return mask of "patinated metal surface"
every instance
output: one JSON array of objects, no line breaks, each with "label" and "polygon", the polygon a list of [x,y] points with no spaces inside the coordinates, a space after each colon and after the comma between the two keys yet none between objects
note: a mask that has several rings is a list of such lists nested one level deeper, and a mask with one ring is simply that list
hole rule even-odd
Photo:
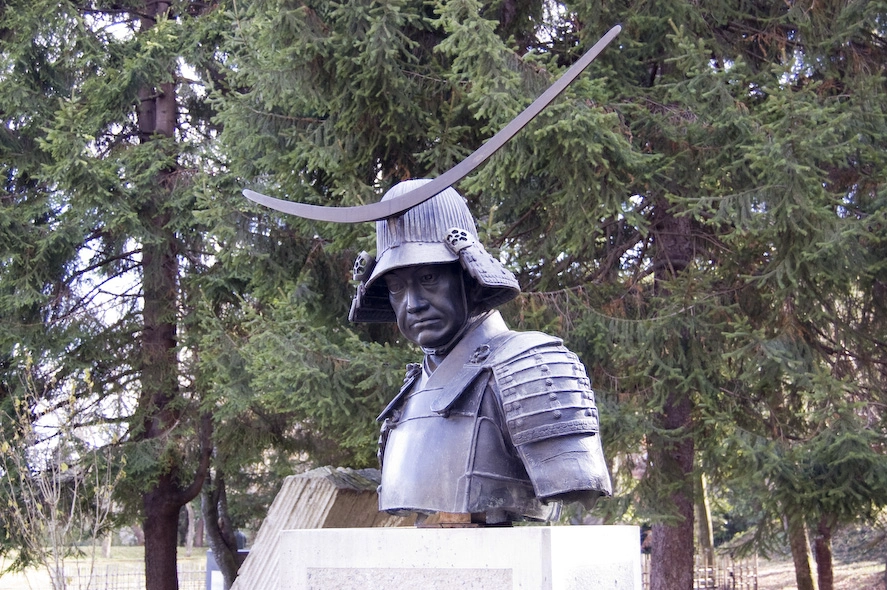
[{"label": "patinated metal surface", "polygon": [[[386,273],[403,267],[459,261],[464,269],[476,280],[480,288],[476,302],[490,309],[513,299],[521,291],[517,279],[497,260],[490,255],[479,242],[475,222],[465,204],[465,199],[449,186],[430,199],[411,208],[397,216],[376,222],[377,241],[376,260],[364,253],[356,260],[354,279],[361,281],[348,318],[353,322],[395,322],[396,318],[389,299],[389,293],[380,277]],[[383,202],[395,199],[433,181],[426,179],[413,179],[396,184],[383,196]]]},{"label": "patinated metal surface", "polygon": [[[383,477],[379,492],[379,509],[399,514],[470,514],[472,524],[496,525],[524,519],[547,520],[555,518],[561,503],[579,501],[589,509],[599,497],[611,495],[611,484],[600,440],[598,413],[588,374],[576,355],[563,346],[561,339],[538,332],[511,332],[494,308],[518,295],[520,286],[512,273],[482,247],[465,200],[451,187],[395,217],[376,222],[378,260],[362,254],[355,265],[355,276],[360,282],[350,315],[351,321],[396,322],[402,335],[425,351],[424,363],[409,365],[404,386],[379,417],[382,425],[378,448]],[[429,180],[417,179],[395,185],[382,200],[392,200]]]}]

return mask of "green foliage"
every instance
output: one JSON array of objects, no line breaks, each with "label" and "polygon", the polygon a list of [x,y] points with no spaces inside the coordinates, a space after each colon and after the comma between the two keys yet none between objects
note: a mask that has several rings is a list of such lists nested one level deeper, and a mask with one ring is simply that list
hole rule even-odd
[{"label": "green foliage", "polygon": [[[213,412],[218,428],[216,442],[219,465],[233,468],[260,460],[261,455],[270,446],[291,455],[294,461],[304,461],[306,457],[319,464],[346,464],[360,467],[375,465],[376,416],[384,405],[388,393],[399,386],[404,364],[416,353],[362,341],[346,327],[334,328],[311,310],[304,300],[312,297],[297,289],[292,296],[269,302],[269,307],[261,312],[247,308],[234,319],[216,317],[207,331],[203,345],[203,370],[212,376],[212,398],[218,406]],[[257,442],[255,446],[242,445],[245,436]]]},{"label": "green foliage", "polygon": [[[191,210],[194,202],[190,187],[204,126],[192,110],[187,123],[174,117],[179,108],[175,96],[179,59],[187,59],[195,45],[212,40],[189,13],[173,16],[188,3],[177,4],[173,12],[139,19],[138,5],[93,3],[41,2],[7,2],[0,11],[0,118],[0,168],[3,178],[0,220],[0,270],[2,281],[0,336],[0,402],[49,419],[65,415],[74,434],[104,448],[101,454],[115,470],[126,470],[114,506],[134,514],[144,508],[144,491],[158,488],[159,476],[171,476],[172,488],[186,489],[197,464],[195,400],[200,393],[177,385],[187,383],[188,370],[176,357],[176,322],[184,313],[181,276],[201,271],[203,248]],[[158,126],[149,106],[159,103],[174,115]],[[26,375],[34,380],[36,397],[30,397],[17,385]],[[93,430],[106,423],[114,436],[98,437]],[[176,255],[190,262],[180,276]],[[23,540],[6,538],[3,549],[13,548]],[[163,265],[154,253],[175,252]],[[161,347],[145,344],[160,333]]]},{"label": "green foliage", "polygon": [[[730,448],[768,443],[786,449],[772,464],[819,489],[790,455],[810,453],[829,467],[827,433],[849,432],[843,420],[854,420],[864,436],[855,448],[858,469],[883,458],[881,344],[884,334],[883,293],[884,111],[883,9],[854,3],[819,6],[694,6],[678,3],[561,4],[559,13],[520,5],[520,15],[533,15],[536,34],[505,35],[510,25],[497,4],[450,2],[428,5],[398,3],[400,22],[361,6],[252,4],[238,12],[236,79],[244,90],[218,95],[223,138],[238,172],[300,201],[339,205],[374,200],[392,179],[438,174],[508,121],[580,53],[576,48],[620,20],[625,30],[582,79],[479,171],[461,183],[490,246],[518,275],[526,293],[504,311],[514,326],[557,332],[584,358],[596,382],[608,452],[613,456],[621,495],[609,517],[669,518],[668,493],[684,486],[688,473],[667,473],[649,465],[639,486],[629,473],[654,440],[665,448],[691,439],[701,468],[721,487],[760,479]],[[369,228],[352,231],[289,220],[293,227],[307,227],[336,248],[371,248]],[[828,493],[836,504],[810,500],[794,506],[811,519],[845,501],[847,519],[871,509],[853,500],[858,491],[839,486]],[[338,354],[305,328],[298,336],[273,337],[261,357],[279,347],[310,347],[322,356]],[[773,488],[748,486],[754,498],[771,501],[759,524],[788,510]],[[387,31],[384,61],[364,42],[389,26],[400,26],[400,36]],[[689,419],[673,425],[668,416],[679,399],[691,401]],[[391,336],[358,332],[362,338],[390,343]],[[370,59],[376,68],[352,68]],[[296,377],[312,382],[311,371]]]},{"label": "green foliage", "polygon": [[[0,9],[0,171],[0,347],[4,400],[17,396],[13,386],[30,354],[42,383],[92,375],[74,395],[132,402],[139,399],[142,250],[167,245],[177,264],[174,318],[177,342],[172,435],[127,447],[127,490],[141,490],[175,464],[192,471],[200,445],[200,413],[213,417],[214,467],[252,489],[271,488],[280,476],[307,463],[373,464],[376,414],[397,387],[403,363],[418,356],[390,326],[348,326],[348,269],[357,251],[374,249],[372,226],[333,226],[289,218],[249,205],[238,193],[244,185],[318,205],[371,203],[400,178],[438,175],[473,151],[532,100],[600,34],[619,21],[625,29],[586,74],[506,147],[459,186],[476,215],[485,242],[518,276],[525,293],[503,311],[514,327],[558,333],[586,361],[601,403],[604,446],[613,463],[618,497],[598,509],[608,518],[673,523],[681,519],[672,502],[701,468],[739,516],[757,526],[759,546],[772,542],[786,513],[844,521],[868,517],[887,496],[884,462],[887,259],[887,112],[884,104],[887,6],[882,2],[734,4],[538,2],[299,2],[256,0],[205,5],[180,1],[143,31],[126,17],[97,2],[95,18],[64,2],[15,3]],[[144,91],[175,82],[178,118],[173,135],[147,135],[138,125]],[[691,462],[665,467],[666,459],[690,444]],[[130,285],[107,299],[105,280]]]}]

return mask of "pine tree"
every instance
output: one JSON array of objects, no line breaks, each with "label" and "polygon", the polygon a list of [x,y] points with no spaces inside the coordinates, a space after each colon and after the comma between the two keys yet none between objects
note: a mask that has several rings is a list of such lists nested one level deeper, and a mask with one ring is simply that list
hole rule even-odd
[{"label": "pine tree", "polygon": [[[518,274],[526,294],[506,311],[516,324],[564,334],[594,373],[601,400],[607,447],[622,463],[646,453],[647,474],[637,487],[618,473],[631,513],[654,523],[653,588],[692,588],[694,471],[704,469],[719,484],[758,481],[748,464],[749,451],[723,456],[738,445],[781,450],[768,455],[771,468],[805,482],[805,470],[794,454],[832,449],[850,428],[865,434],[851,445],[863,466],[882,461],[883,356],[876,347],[883,337],[883,267],[878,261],[884,187],[884,5],[877,3],[698,5],[682,3],[546,4],[512,2],[492,5],[463,0],[452,2],[296,6],[260,1],[241,8],[235,76],[241,89],[220,110],[233,167],[264,190],[305,202],[340,206],[376,200],[386,186],[404,177],[438,175],[506,123],[602,32],[618,21],[625,27],[618,41],[568,93],[459,188],[468,196],[487,239]],[[875,471],[863,490],[805,488],[803,503],[770,503],[760,530],[792,513],[812,523],[838,507],[822,504],[829,495],[857,518],[872,507],[853,498],[882,490],[883,478]],[[367,245],[369,232],[290,221],[342,248]],[[759,498],[788,498],[775,478]],[[839,468],[819,458],[815,464],[838,480]],[[615,513],[627,504],[611,502]]]},{"label": "pine tree", "polygon": [[[415,354],[390,327],[347,325],[347,270],[358,250],[373,250],[372,226],[338,226],[288,218],[252,207],[236,194],[245,185],[305,202],[344,206],[375,201],[389,185],[406,177],[435,176],[459,161],[512,118],[616,21],[625,29],[587,74],[494,158],[458,186],[479,219],[484,241],[518,274],[525,293],[504,311],[513,325],[562,334],[590,368],[599,395],[606,451],[615,461],[618,495],[602,507],[608,517],[653,522],[653,588],[692,588],[694,480],[704,470],[714,489],[741,489],[757,510],[760,547],[777,538],[783,521],[799,532],[815,526],[820,587],[828,588],[830,530],[878,510],[885,497],[885,266],[885,4],[880,2],[746,4],[477,2],[293,3],[259,0],[233,3],[13,3],[0,8],[2,197],[0,203],[3,404],[11,403],[26,365],[52,402],[93,401],[83,423],[118,420],[130,428],[119,446],[128,473],[120,497],[151,520],[148,577],[151,590],[173,588],[177,511],[211,473],[210,505],[244,472],[265,480],[293,458],[367,465],[373,461],[373,414],[396,387],[402,362]],[[639,456],[647,458],[644,478],[635,483],[628,472]],[[271,455],[274,467],[256,468]]]},{"label": "pine tree", "polygon": [[2,167],[4,176],[2,273],[4,404],[24,397],[16,385],[31,362],[43,403],[75,417],[75,429],[115,422],[124,428],[111,443],[126,470],[117,497],[131,514],[138,513],[144,522],[147,587],[155,590],[177,588],[176,552],[179,509],[200,491],[210,460],[210,422],[198,412],[201,393],[189,384],[188,351],[181,346],[185,315],[187,275],[200,273],[205,263],[203,237],[193,213],[194,197],[190,182],[201,163],[200,140],[207,131],[207,108],[200,109],[200,87],[189,85],[182,63],[197,67],[213,58],[212,5],[182,2],[83,3],[39,1],[6,3],[0,13],[2,40]]}]

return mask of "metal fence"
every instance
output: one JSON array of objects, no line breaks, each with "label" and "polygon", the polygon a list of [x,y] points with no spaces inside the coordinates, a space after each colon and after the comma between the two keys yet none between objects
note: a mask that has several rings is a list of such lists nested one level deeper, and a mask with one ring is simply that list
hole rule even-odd
[{"label": "metal fence", "polygon": [[[95,569],[91,572],[86,568],[66,568],[65,575],[67,590],[145,590],[145,573],[143,567],[110,565]],[[206,590],[206,569],[192,569],[184,570],[180,569],[178,572],[179,590]]]},{"label": "metal fence", "polygon": [[[696,556],[693,590],[758,590],[758,565],[756,556],[748,559],[735,560],[727,556],[719,556],[711,563],[700,556]],[[134,564],[120,565],[115,564],[96,568],[91,572],[82,567],[66,568],[66,581],[68,590],[145,590],[145,577],[144,568]],[[191,569],[180,569],[178,573],[180,590],[205,590],[207,573],[203,567]],[[650,555],[645,553],[642,560],[642,576],[644,588],[650,588]]]},{"label": "metal fence", "polygon": [[[735,560],[728,556],[717,556],[712,563],[701,556],[696,556],[694,571],[694,590],[758,590],[758,567],[757,556],[747,559]],[[642,563],[642,573],[643,587],[646,589],[650,588],[650,555],[644,553]]]}]

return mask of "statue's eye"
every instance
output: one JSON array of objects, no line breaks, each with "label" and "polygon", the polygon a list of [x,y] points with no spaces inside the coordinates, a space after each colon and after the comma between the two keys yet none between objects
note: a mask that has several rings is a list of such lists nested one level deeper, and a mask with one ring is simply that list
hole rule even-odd
[{"label": "statue's eye", "polygon": [[420,275],[420,281],[424,284],[430,284],[436,282],[437,278],[437,274],[432,272],[428,272]]},{"label": "statue's eye", "polygon": [[388,277],[384,277],[389,293],[395,294],[403,291],[405,287],[404,282],[399,279],[395,277]]}]

